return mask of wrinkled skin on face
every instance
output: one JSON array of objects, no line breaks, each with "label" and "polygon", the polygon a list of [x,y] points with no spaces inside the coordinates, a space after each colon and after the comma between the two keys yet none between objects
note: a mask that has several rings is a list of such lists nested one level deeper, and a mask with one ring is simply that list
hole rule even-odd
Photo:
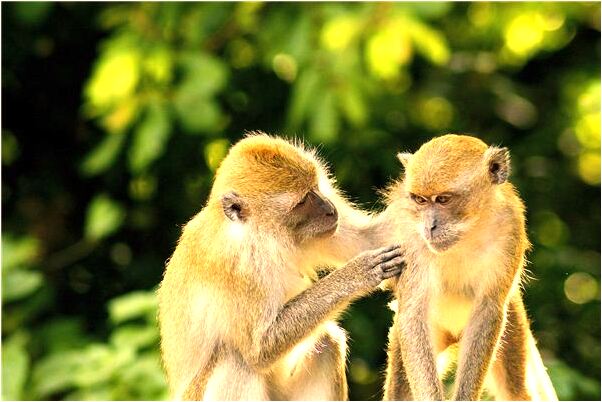
[{"label": "wrinkled skin on face", "polygon": [[323,195],[316,189],[308,191],[301,200],[285,215],[284,220],[286,226],[292,230],[295,237],[299,242],[316,237],[332,235],[336,231],[338,216],[337,210],[331,201]]}]

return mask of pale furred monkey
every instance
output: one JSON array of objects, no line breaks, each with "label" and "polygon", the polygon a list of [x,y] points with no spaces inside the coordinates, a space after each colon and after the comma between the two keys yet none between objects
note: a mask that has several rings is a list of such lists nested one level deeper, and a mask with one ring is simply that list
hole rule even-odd
[{"label": "pale furred monkey", "polygon": [[553,400],[557,397],[542,361],[530,329],[521,294],[526,252],[530,247],[525,228],[525,208],[513,185],[507,181],[510,169],[509,154],[507,148],[489,147],[477,138],[461,135],[445,135],[427,142],[414,154],[398,154],[406,173],[387,191],[388,207],[376,220],[392,222],[393,232],[386,238],[401,244],[407,266],[396,283],[397,312],[389,336],[388,365],[384,399],[440,400],[444,398],[444,391],[437,373],[436,357],[450,345],[459,342],[459,354],[453,398],[457,400],[474,400],[479,398],[484,385],[498,399],[538,399]]},{"label": "pale furred monkey", "polygon": [[337,270],[318,280],[314,270],[318,265],[343,263],[360,252],[371,248],[370,235],[374,231],[369,218],[348,204],[335,189],[323,163],[310,151],[278,138],[256,133],[235,144],[220,165],[208,200],[203,209],[186,224],[175,251],[168,264],[158,293],[162,356],[172,398],[193,400],[347,399],[347,384],[345,374],[346,346],[345,332],[332,320],[351,300],[371,292],[382,280],[399,274],[402,262],[398,245],[362,253]]}]

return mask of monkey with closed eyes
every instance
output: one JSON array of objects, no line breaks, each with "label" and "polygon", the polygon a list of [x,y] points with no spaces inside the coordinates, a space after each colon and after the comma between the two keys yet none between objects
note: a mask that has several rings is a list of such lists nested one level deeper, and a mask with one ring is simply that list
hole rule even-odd
[{"label": "monkey with closed eyes", "polygon": [[453,400],[477,400],[485,384],[498,400],[558,400],[543,363],[530,329],[521,294],[526,252],[530,249],[525,227],[525,208],[514,186],[508,182],[510,160],[507,148],[490,147],[475,137],[450,134],[433,139],[425,144],[414,154],[403,153],[398,155],[406,173],[387,190],[388,207],[375,220],[390,223],[391,230],[382,232],[384,239],[401,243],[407,265],[394,287],[398,307],[389,336],[388,365],[384,396],[386,400],[442,400],[445,395],[437,372],[436,357],[450,345],[460,343]]},{"label": "monkey with closed eyes", "polygon": [[[372,247],[370,218],[345,201],[335,188],[324,165],[313,152],[279,138],[255,132],[233,146],[217,171],[209,198],[202,210],[187,223],[167,267],[158,292],[162,358],[173,398],[191,400],[311,400],[347,400],[347,384],[345,375],[346,343],[345,332],[333,320],[353,300],[369,293],[384,280],[399,274],[402,262],[400,247],[392,246],[359,253]],[[324,264],[338,264],[343,266],[318,280],[314,269]]]}]

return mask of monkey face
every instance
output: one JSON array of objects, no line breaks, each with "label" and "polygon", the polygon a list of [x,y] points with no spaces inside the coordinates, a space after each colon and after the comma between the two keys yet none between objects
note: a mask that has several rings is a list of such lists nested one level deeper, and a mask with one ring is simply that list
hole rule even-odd
[{"label": "monkey face", "polygon": [[466,224],[463,219],[462,208],[462,203],[459,194],[449,192],[441,194],[426,196],[413,193],[409,193],[409,197],[415,209],[415,216],[417,220],[416,230],[427,245],[433,252],[438,253],[446,251],[459,241],[466,228]]},{"label": "monkey face", "polygon": [[336,231],[338,220],[338,213],[333,203],[316,189],[313,189],[305,194],[285,216],[285,224],[292,232],[297,241],[302,242],[317,237],[330,236]]}]

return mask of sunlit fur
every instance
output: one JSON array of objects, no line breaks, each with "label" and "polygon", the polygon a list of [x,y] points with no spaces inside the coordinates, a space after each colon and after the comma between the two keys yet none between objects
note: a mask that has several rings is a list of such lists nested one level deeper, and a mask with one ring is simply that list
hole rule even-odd
[{"label": "sunlit fur", "polygon": [[[525,228],[524,206],[512,184],[506,181],[509,170],[509,159],[506,149],[489,147],[480,140],[469,136],[445,135],[425,143],[415,154],[400,154],[399,158],[405,166],[405,175],[386,191],[388,207],[377,220],[394,222],[391,240],[401,242],[408,266],[401,275],[395,289],[399,305],[396,320],[389,339],[389,361],[385,399],[438,399],[443,397],[443,388],[437,377],[436,356],[453,343],[460,342],[460,349],[454,399],[478,399],[486,377],[497,399],[557,399],[533,340],[520,293],[526,253],[530,247]],[[461,194],[442,216],[444,229],[457,236],[449,247],[438,249],[430,244],[422,232],[424,214],[409,196],[410,192],[427,197],[445,193]],[[402,385],[407,376],[409,387]]]},{"label": "sunlit fur", "polygon": [[[373,248],[364,231],[371,231],[370,217],[357,210],[336,190],[324,163],[319,160],[314,151],[278,138],[259,133],[252,133],[233,146],[217,171],[211,192],[204,208],[185,225],[177,246],[168,264],[158,293],[162,356],[172,397],[176,399],[224,399],[345,398],[347,394],[345,378],[345,334],[333,322],[325,321],[302,342],[267,367],[250,364],[258,352],[258,339],[274,320],[283,305],[311,285],[318,267],[341,264],[361,251]],[[338,226],[334,235],[308,240],[300,245],[282,224],[281,219],[311,188],[316,188],[334,203],[338,211]],[[250,212],[244,221],[231,221],[224,213],[221,196],[233,191],[244,199]],[[313,353],[314,345],[327,345],[319,354]]]}]

